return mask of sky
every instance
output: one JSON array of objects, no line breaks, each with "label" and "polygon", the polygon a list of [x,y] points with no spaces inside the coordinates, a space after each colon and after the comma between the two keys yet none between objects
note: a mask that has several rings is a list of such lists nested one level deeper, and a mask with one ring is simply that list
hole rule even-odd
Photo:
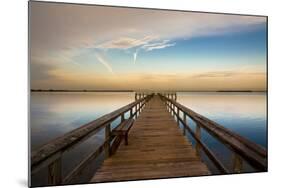
[{"label": "sky", "polygon": [[30,84],[32,89],[82,89],[113,90],[177,90],[200,91],[229,90],[266,90],[267,42],[267,30],[266,17],[258,16],[247,16],[176,11],[96,6],[53,3],[30,2]]}]

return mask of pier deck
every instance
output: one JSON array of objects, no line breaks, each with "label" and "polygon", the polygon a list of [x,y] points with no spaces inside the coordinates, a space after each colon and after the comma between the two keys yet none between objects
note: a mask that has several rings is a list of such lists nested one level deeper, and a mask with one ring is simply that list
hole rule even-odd
[{"label": "pier deck", "polygon": [[167,109],[165,105],[158,95],[156,95],[147,104],[136,120],[129,134],[129,146],[122,143],[116,153],[112,156],[106,159],[90,181],[93,182],[99,182],[114,181],[131,180],[148,179],[174,177],[180,177],[204,175],[208,175],[210,173],[207,167],[196,154],[195,150],[185,136],[183,136],[176,122]]}]

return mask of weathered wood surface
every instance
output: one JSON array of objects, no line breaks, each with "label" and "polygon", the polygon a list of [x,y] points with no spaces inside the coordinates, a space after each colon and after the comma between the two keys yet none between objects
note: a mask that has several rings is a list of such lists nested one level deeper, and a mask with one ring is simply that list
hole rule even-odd
[{"label": "weathered wood surface", "polygon": [[190,142],[183,136],[174,119],[167,110],[163,101],[161,101],[159,96],[154,96],[148,103],[134,124],[129,134],[129,145],[122,144],[114,155],[106,159],[101,167],[100,167],[91,181],[94,182],[119,181],[126,180],[149,179],[159,178],[207,175],[210,173],[207,167],[200,159],[197,155]]},{"label": "weathered wood surface", "polygon": [[128,119],[126,120],[125,120],[117,127],[112,131],[112,135],[117,136],[122,136],[125,140],[125,145],[128,145],[128,135],[129,131],[132,126],[134,122],[134,119]]},{"label": "weathered wood surface", "polygon": [[113,128],[112,134],[115,135],[119,135],[119,134],[123,135],[127,133],[130,129],[134,121],[134,119],[127,119],[125,120],[118,126],[114,129]]}]

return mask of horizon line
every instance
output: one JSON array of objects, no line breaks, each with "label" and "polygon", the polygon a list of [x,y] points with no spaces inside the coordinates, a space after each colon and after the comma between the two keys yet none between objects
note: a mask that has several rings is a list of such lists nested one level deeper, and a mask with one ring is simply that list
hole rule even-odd
[{"label": "horizon line", "polygon": [[157,91],[168,92],[267,92],[267,90],[251,90],[247,89],[243,90],[244,89],[230,90],[224,90],[226,89],[218,90],[156,90],[146,89],[142,90],[128,89],[30,89],[31,92],[146,92],[150,91],[153,92]]}]

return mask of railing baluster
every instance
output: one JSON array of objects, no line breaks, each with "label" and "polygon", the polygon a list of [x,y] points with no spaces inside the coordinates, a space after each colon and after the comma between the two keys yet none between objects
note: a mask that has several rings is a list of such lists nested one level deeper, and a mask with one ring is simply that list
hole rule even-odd
[{"label": "railing baluster", "polygon": [[133,118],[133,108],[131,108],[130,111],[130,118]]},{"label": "railing baluster", "polygon": [[175,112],[175,107],[176,107],[173,103],[173,111],[174,117],[176,115]]},{"label": "railing baluster", "polygon": [[167,101],[168,112],[172,112],[170,110],[170,103],[171,102]]},{"label": "railing baluster", "polygon": [[[186,118],[186,114],[183,112],[184,123],[187,124]],[[184,125],[183,128],[183,135],[186,135],[186,129]]]},{"label": "railing baluster", "polygon": [[177,121],[178,127],[180,125],[179,120],[179,108],[177,108]]},{"label": "railing baluster", "polygon": [[61,164],[61,157],[57,159],[48,166],[48,183],[51,185],[59,185],[62,181]]},{"label": "railing baluster", "polygon": [[[197,138],[200,140],[201,140],[201,128],[199,124],[197,122],[196,125],[196,133],[195,133]],[[196,147],[195,145],[197,155],[201,156],[200,155],[200,151],[201,147],[199,143],[197,141],[196,143]]]},{"label": "railing baluster", "polygon": [[125,113],[126,112],[122,113],[121,117],[121,121],[122,123],[125,119]]},{"label": "railing baluster", "polygon": [[243,166],[242,158],[237,154],[235,153],[233,153],[233,172],[237,173],[241,173]]},{"label": "railing baluster", "polygon": [[138,103],[138,107],[137,112],[138,110],[138,115],[140,115],[140,103]]},{"label": "railing baluster", "polygon": [[134,118],[137,118],[137,105],[135,105],[135,115],[136,117]]},{"label": "railing baluster", "polygon": [[110,155],[110,143],[111,129],[111,125],[110,123],[106,125],[105,130],[105,156],[106,158],[110,157],[111,153]]}]

